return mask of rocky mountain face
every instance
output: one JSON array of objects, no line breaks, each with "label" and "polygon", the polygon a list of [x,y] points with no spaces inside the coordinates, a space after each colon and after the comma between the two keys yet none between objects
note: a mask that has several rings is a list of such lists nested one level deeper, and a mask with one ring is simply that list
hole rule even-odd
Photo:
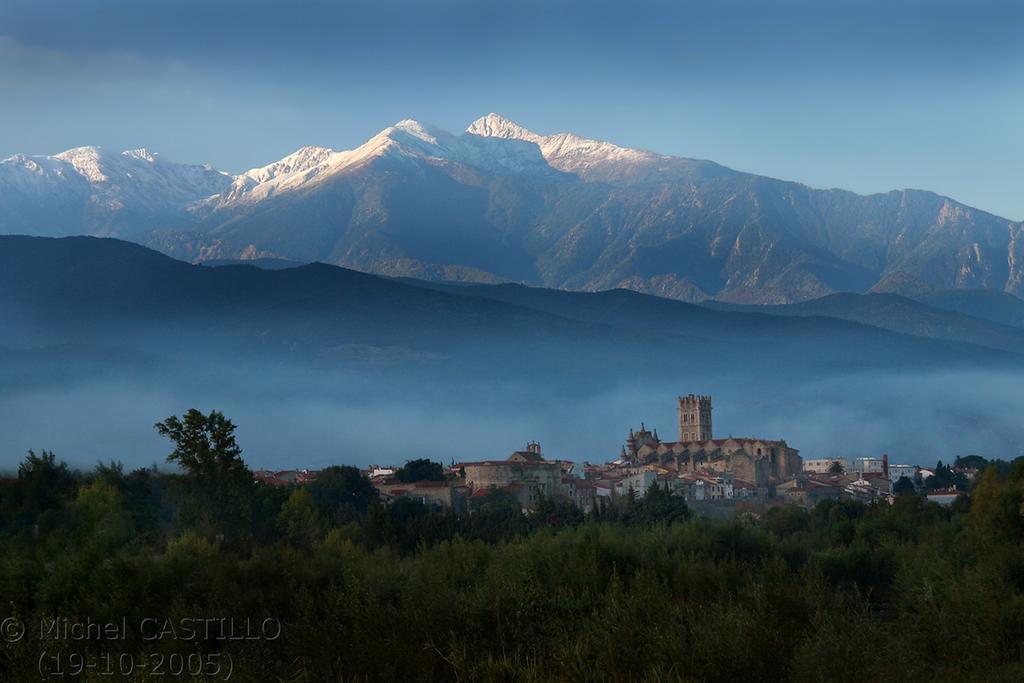
[{"label": "rocky mountain face", "polygon": [[[169,191],[128,192],[127,182],[101,181],[80,173],[65,185],[39,183],[18,195],[28,162],[47,168],[39,158],[14,157],[0,167],[0,216],[9,231],[42,234],[119,234],[187,260],[270,258],[325,262],[379,274],[448,281],[517,282],[574,290],[600,290],[621,287],[686,301],[719,300],[740,303],[791,303],[839,292],[898,291],[900,282],[938,289],[977,289],[1024,294],[1024,227],[929,192],[909,190],[866,196],[840,190],[824,190],[734,171],[713,163],[630,149],[568,133],[541,136],[492,113],[472,123],[464,134],[454,135],[407,120],[386,129],[353,151],[308,146],[275,163],[233,177],[185,166],[165,182]],[[33,213],[44,197],[66,209]],[[127,208],[112,210],[111,195]]]}]

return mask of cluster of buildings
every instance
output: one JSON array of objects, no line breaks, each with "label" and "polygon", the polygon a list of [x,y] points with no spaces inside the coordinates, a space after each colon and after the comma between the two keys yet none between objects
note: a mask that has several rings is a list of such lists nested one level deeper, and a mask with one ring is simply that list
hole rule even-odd
[{"label": "cluster of buildings", "polygon": [[284,470],[280,471],[258,470],[254,471],[253,475],[256,480],[260,482],[271,486],[280,487],[299,486],[308,484],[315,480],[317,473],[315,470],[302,469],[303,470]]},{"label": "cluster of buildings", "polygon": [[[922,488],[924,484],[936,472],[913,464],[892,464],[884,453],[880,458],[876,457],[814,459],[805,461],[803,473],[792,480],[784,483],[777,489],[782,499],[802,505],[811,506],[823,498],[850,498],[865,502],[891,499],[900,480],[905,479],[917,490]],[[966,492],[951,488],[927,490],[924,494],[929,501],[948,506]],[[951,470],[971,482],[978,474],[978,469],[971,467],[962,467]]]},{"label": "cluster of buildings", "polygon": [[390,468],[371,467],[367,473],[385,503],[401,497],[413,498],[430,506],[464,511],[494,492],[501,491],[516,498],[523,510],[533,510],[543,498],[567,500],[584,509],[593,507],[593,487],[578,476],[576,463],[571,461],[547,460],[543,457],[539,442],[529,442],[524,450],[516,451],[504,459],[499,459],[453,463],[448,469],[444,481],[403,482],[396,477],[397,471]]},{"label": "cluster of buildings", "polygon": [[642,423],[639,430],[630,430],[617,459],[599,465],[563,460],[548,460],[543,456],[540,444],[533,441],[505,458],[452,463],[444,481],[400,482],[393,468],[370,467],[366,472],[385,502],[406,496],[431,506],[462,511],[500,491],[515,498],[524,511],[533,511],[542,500],[570,503],[587,512],[603,501],[610,505],[629,496],[642,497],[652,485],[662,487],[696,505],[729,503],[742,500],[765,502],[773,498],[775,485],[803,471],[799,452],[780,440],[729,437],[715,440],[712,429],[712,397],[691,395],[678,398],[679,440],[671,442],[663,441]]},{"label": "cluster of buildings", "polygon": [[[692,394],[678,398],[678,441],[664,441],[644,424],[630,430],[616,458],[602,464],[546,459],[536,441],[504,458],[452,463],[441,481],[400,481],[397,468],[372,466],[364,471],[385,503],[406,497],[439,509],[468,510],[497,492],[515,498],[524,512],[534,511],[542,500],[570,503],[587,512],[603,501],[611,505],[629,496],[642,497],[652,485],[666,489],[701,510],[721,509],[745,501],[767,505],[791,503],[809,507],[822,500],[847,498],[869,501],[891,498],[894,486],[903,477],[919,483],[932,473],[914,465],[890,464],[887,457],[804,459],[783,440],[713,436],[712,397]],[[303,471],[255,472],[257,478],[271,485],[285,486],[307,483],[315,478],[316,472]],[[937,502],[950,504],[960,492],[939,491],[928,496]]]}]

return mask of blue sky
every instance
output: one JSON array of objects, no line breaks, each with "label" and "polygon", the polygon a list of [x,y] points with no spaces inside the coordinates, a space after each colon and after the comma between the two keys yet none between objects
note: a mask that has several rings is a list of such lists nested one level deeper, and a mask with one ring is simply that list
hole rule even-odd
[{"label": "blue sky", "polygon": [[541,133],[569,130],[631,146],[717,161],[735,168],[822,186],[870,192],[907,187],[931,189],[1014,220],[1024,217],[1024,3],[992,0],[816,1],[722,0],[715,2],[632,0],[466,2],[461,0],[379,0],[372,2],[233,0],[5,0],[0,5],[0,153],[54,153],[73,146],[95,144],[118,149],[146,146],[174,160],[208,162],[232,172],[268,163],[307,143],[351,148],[393,122],[410,117],[457,132],[482,113],[497,111]]}]

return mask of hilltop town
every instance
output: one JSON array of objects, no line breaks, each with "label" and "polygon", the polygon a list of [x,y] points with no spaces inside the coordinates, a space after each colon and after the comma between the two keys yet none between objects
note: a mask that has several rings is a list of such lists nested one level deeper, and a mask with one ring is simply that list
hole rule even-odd
[{"label": "hilltop town", "polygon": [[[822,500],[892,501],[896,493],[916,492],[941,505],[951,505],[959,495],[965,495],[979,468],[969,458],[948,468],[940,463],[931,469],[914,464],[891,464],[887,455],[850,458],[832,457],[805,459],[783,439],[714,437],[712,396],[692,394],[678,397],[678,441],[662,441],[656,429],[650,429],[642,422],[637,429],[630,428],[616,457],[600,464],[545,457],[540,444],[534,440],[507,456],[477,461],[456,462],[445,468],[425,460],[412,462],[434,465],[419,476],[397,465],[372,465],[363,471],[386,504],[406,497],[433,508],[464,512],[495,494],[514,498],[524,513],[532,513],[545,500],[569,503],[587,514],[600,506],[615,506],[644,495],[655,486],[685,500],[688,506],[700,514],[723,517],[790,504],[809,509]],[[256,480],[281,488],[315,482],[317,470],[254,471]]]}]

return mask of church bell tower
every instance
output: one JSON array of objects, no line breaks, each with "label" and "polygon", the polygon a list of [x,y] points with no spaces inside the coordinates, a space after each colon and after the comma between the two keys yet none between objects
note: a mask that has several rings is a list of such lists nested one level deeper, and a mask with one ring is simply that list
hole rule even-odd
[{"label": "church bell tower", "polygon": [[690,395],[678,398],[679,428],[679,441],[684,443],[698,441],[706,441],[712,439],[712,401],[711,396]]}]

